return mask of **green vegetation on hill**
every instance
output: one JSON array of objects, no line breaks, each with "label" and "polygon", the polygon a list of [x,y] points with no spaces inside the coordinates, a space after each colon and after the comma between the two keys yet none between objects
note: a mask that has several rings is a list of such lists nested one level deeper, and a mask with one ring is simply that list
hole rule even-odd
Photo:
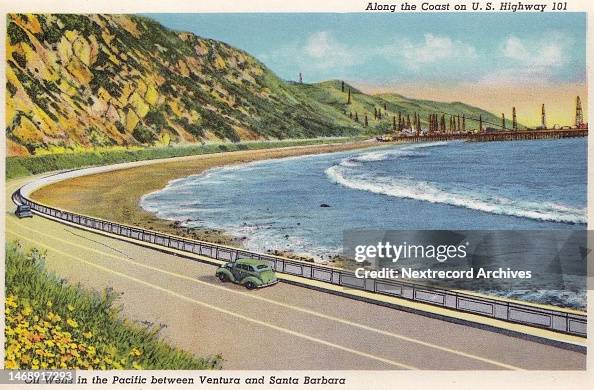
[{"label": "green vegetation on hill", "polygon": [[219,355],[211,358],[198,358],[182,350],[172,347],[161,341],[158,335],[159,328],[153,328],[130,322],[121,318],[120,308],[114,305],[115,293],[107,291],[100,294],[69,285],[44,269],[44,254],[35,248],[25,251],[19,242],[11,242],[6,244],[5,367],[9,369],[158,369],[219,369],[222,359]]},{"label": "green vegetation on hill", "polygon": [[155,147],[131,149],[102,149],[68,153],[53,153],[22,157],[18,156],[6,157],[6,178],[10,179],[52,171],[137,161],[206,154],[246,150],[251,150],[323,144],[328,143],[343,143],[355,141],[362,137],[335,138],[324,138],[268,141],[252,141],[237,143],[212,143],[208,144],[173,147]]},{"label": "green vegetation on hill", "polygon": [[[350,86],[336,80],[315,84],[302,84],[281,80],[255,58],[222,42],[168,29],[148,18],[130,15],[9,14],[7,18],[7,78],[6,131],[8,155],[32,155],[54,148],[71,149],[123,146],[162,146],[210,141],[236,141],[378,134],[390,129],[390,117],[402,110],[411,115],[417,107],[423,123],[428,113],[439,108],[451,112],[458,108],[496,120],[491,114],[473,107],[408,99],[395,95],[370,96]],[[388,109],[380,121],[374,119],[373,111],[384,107]],[[369,126],[362,124],[367,113]],[[348,105],[348,88],[352,95]],[[356,112],[360,121],[353,120]]]}]

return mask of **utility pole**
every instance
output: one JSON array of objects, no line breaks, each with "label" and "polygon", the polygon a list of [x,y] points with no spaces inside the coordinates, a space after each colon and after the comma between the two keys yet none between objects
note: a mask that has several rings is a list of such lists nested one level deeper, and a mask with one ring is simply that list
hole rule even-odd
[{"label": "utility pole", "polygon": [[541,114],[541,125],[542,129],[547,129],[546,122],[545,105],[543,104],[542,103]]},{"label": "utility pole", "polygon": [[516,109],[515,105],[512,109],[512,129],[515,131],[517,131],[517,120],[516,113]]},{"label": "utility pole", "polygon": [[348,92],[347,105],[350,105],[351,103],[351,90],[349,87]]}]

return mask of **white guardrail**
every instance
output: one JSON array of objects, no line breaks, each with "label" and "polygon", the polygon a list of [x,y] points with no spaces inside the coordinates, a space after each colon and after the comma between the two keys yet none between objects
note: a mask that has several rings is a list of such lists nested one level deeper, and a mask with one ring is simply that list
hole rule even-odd
[{"label": "white guardrail", "polygon": [[[80,175],[82,170],[78,170],[51,176],[29,184],[16,191],[12,196],[14,203],[29,205],[34,212],[95,230],[182,251],[223,261],[233,261],[239,258],[251,258],[268,262],[275,271],[344,287],[346,289],[352,289],[390,296],[497,319],[582,337],[586,337],[587,323],[587,315],[572,313],[552,308],[543,308],[530,305],[468,294],[462,292],[423,286],[402,281],[379,279],[358,279],[353,272],[311,263],[258,253],[211,243],[189,239],[134,227],[74,213],[43,205],[29,199],[28,195],[35,189],[53,182]],[[84,170],[85,172],[104,171],[104,167]]]}]

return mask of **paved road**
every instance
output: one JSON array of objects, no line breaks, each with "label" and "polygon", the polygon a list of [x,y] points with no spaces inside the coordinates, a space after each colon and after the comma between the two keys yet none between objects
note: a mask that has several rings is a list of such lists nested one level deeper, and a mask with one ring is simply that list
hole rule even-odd
[{"label": "paved road", "polygon": [[[24,243],[48,249],[47,267],[72,282],[100,290],[109,287],[122,294],[119,300],[125,316],[134,320],[167,325],[161,334],[169,342],[200,356],[223,353],[225,369],[454,369],[586,369],[585,354],[400,311],[283,283],[262,290],[250,291],[232,284],[222,284],[214,276],[214,267],[68,226],[37,216],[31,219],[20,220],[13,216],[14,206],[7,200],[7,239],[19,239]],[[22,184],[22,180],[7,183],[7,194]]]}]

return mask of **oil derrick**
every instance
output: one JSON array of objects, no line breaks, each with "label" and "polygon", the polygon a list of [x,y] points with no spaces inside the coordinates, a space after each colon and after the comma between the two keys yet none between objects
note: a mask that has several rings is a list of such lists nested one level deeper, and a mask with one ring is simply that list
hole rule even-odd
[{"label": "oil derrick", "polygon": [[300,84],[303,83],[303,79],[301,71],[299,74],[299,82]]},{"label": "oil derrick", "polygon": [[346,105],[347,104],[351,104],[351,90],[349,87],[348,92],[348,96]]},{"label": "oil derrick", "polygon": [[419,135],[421,131],[421,126],[420,115],[417,114],[417,121],[416,123],[417,135]]},{"label": "oil derrick", "polygon": [[378,119],[381,120],[382,118],[382,114],[381,109],[382,108],[378,109]]},{"label": "oil derrick", "polygon": [[358,122],[359,122],[358,114],[359,113],[355,112],[355,121]]},{"label": "oil derrick", "polygon": [[341,81],[341,92],[344,92],[344,81]]},{"label": "oil derrick", "polygon": [[463,114],[462,119],[462,130],[463,132],[466,131],[465,126],[465,114]]},{"label": "oil derrick", "polygon": [[585,128],[584,123],[582,107],[580,98],[578,95],[576,98],[576,108],[575,123],[575,127],[578,128]]},{"label": "oil derrick", "polygon": [[541,127],[542,129],[546,129],[546,121],[545,106],[546,105],[542,104],[541,115]]},{"label": "oil derrick", "polygon": [[378,118],[378,112],[377,108],[374,107],[374,119],[377,120]]},{"label": "oil derrick", "polygon": [[455,121],[453,116],[450,116],[448,132],[451,133],[454,131],[454,121]]},{"label": "oil derrick", "polygon": [[482,115],[479,115],[479,126],[478,131],[481,132],[482,132],[483,128],[482,123]]},{"label": "oil derrick", "polygon": [[403,127],[402,126],[402,116],[400,110],[398,113],[398,131],[401,131]]},{"label": "oil derrick", "polygon": [[442,132],[445,132],[446,128],[445,119],[445,114],[442,114],[440,124],[440,129],[438,129]]},{"label": "oil derrick", "polygon": [[457,131],[460,132],[461,130],[461,125],[460,116],[458,113],[457,118]]},{"label": "oil derrick", "polygon": [[393,124],[392,122],[393,131],[396,132],[397,130],[396,120],[396,116],[394,114],[393,119]]},{"label": "oil derrick", "polygon": [[505,130],[506,130],[505,115],[506,114],[502,113],[502,129]]},{"label": "oil derrick", "polygon": [[384,111],[387,111],[387,104],[384,102],[383,108],[384,106]]},{"label": "oil derrick", "polygon": [[406,127],[407,129],[411,129],[411,125],[410,114],[407,114],[406,123]]},{"label": "oil derrick", "polygon": [[368,127],[368,121],[367,112],[364,117],[364,127]]},{"label": "oil derrick", "polygon": [[512,109],[512,129],[515,131],[517,131],[517,123],[516,110],[515,105]]}]

